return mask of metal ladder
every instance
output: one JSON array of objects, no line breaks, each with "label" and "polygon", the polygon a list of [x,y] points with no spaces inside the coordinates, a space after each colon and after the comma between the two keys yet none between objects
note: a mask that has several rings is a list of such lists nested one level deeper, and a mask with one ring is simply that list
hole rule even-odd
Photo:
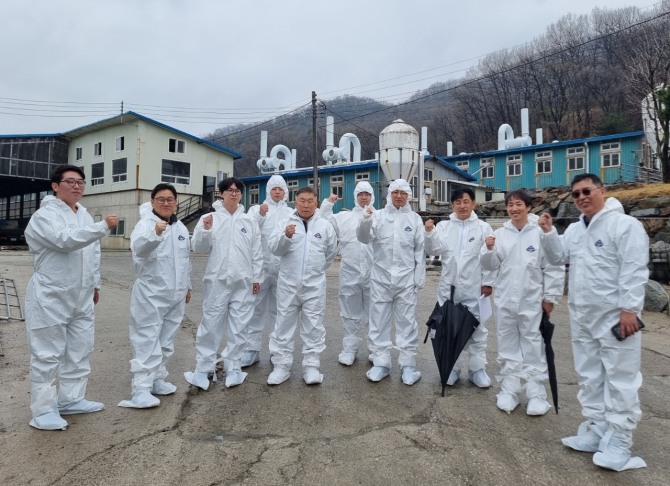
[{"label": "metal ladder", "polygon": [[15,283],[13,279],[7,279],[4,277],[0,277],[0,320],[7,320],[14,319],[23,321],[25,318],[20,296],[18,294]]}]

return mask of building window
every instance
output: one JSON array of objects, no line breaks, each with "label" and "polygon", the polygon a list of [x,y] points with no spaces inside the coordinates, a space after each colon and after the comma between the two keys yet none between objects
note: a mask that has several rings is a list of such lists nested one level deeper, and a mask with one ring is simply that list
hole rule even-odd
[{"label": "building window", "polygon": [[102,142],[99,142],[94,144],[94,156],[98,157],[101,156],[102,156]]},{"label": "building window", "polygon": [[544,174],[552,172],[552,155],[551,151],[540,151],[536,153],[535,158],[536,162],[537,174]]},{"label": "building window", "polygon": [[104,184],[104,162],[99,162],[101,163],[96,163],[91,166],[92,171],[91,180],[91,186],[95,186],[99,185]]},{"label": "building window", "polygon": [[249,203],[250,205],[259,204],[259,184],[253,184],[249,186],[249,196],[250,198]]},{"label": "building window", "polygon": [[125,220],[123,219],[119,219],[119,222],[117,227],[109,232],[109,236],[124,236],[125,232]]},{"label": "building window", "polygon": [[293,202],[295,201],[296,193],[298,189],[298,181],[296,180],[288,180],[290,181],[286,181],[289,195],[288,193],[288,200],[289,202]]},{"label": "building window", "polygon": [[9,208],[8,219],[19,219],[20,215],[21,199],[21,195],[14,195],[9,197]]},{"label": "building window", "polygon": [[446,191],[447,185],[446,180],[435,180],[436,187],[436,191],[434,201],[447,202],[447,195]]},{"label": "building window", "polygon": [[190,163],[163,159],[162,161],[161,182],[176,184],[190,185]]},{"label": "building window", "polygon": [[[410,183],[410,187],[412,191],[412,196],[417,195],[418,193],[419,183],[419,179],[417,175],[413,176]],[[412,198],[409,199],[413,199],[413,197]]]},{"label": "building window", "polygon": [[112,160],[112,182],[122,182],[127,180],[127,158],[118,159]]},{"label": "building window", "polygon": [[617,141],[616,143],[603,143],[601,146],[601,157],[602,167],[611,167],[620,165],[620,145]]},{"label": "building window", "polygon": [[82,147],[78,147],[75,149],[76,155],[76,160],[81,160],[83,157],[83,149]]},{"label": "building window", "polygon": [[332,175],[330,178],[331,194],[336,194],[339,199],[343,199],[344,195],[343,187],[344,181],[343,175]]},{"label": "building window", "polygon": [[177,153],[184,154],[185,152],[185,146],[186,142],[182,140],[171,138],[169,140],[169,152],[173,153]]},{"label": "building window", "polygon": [[355,174],[355,179],[358,183],[358,181],[370,181],[369,172],[359,172]]},{"label": "building window", "polygon": [[455,164],[458,169],[465,171],[469,171],[469,159],[464,159],[466,160],[457,160]]},{"label": "building window", "polygon": [[585,164],[585,156],[584,158],[585,151],[584,147],[574,147],[572,148],[568,148],[567,153],[568,166],[568,170],[584,170]]},{"label": "building window", "polygon": [[432,182],[433,180],[433,169],[425,168],[424,169],[424,181],[427,182]]},{"label": "building window", "polygon": [[522,155],[509,155],[507,158],[507,176],[520,176],[522,173]]},{"label": "building window", "polygon": [[30,194],[25,194],[23,197],[23,206],[22,217],[25,218],[29,217],[36,211],[37,201],[37,196],[34,192]]},{"label": "building window", "polygon": [[123,136],[119,137],[117,137],[115,141],[115,145],[116,151],[121,151],[125,150],[125,137]]},{"label": "building window", "polygon": [[481,174],[482,180],[486,178],[490,179],[494,178],[494,158],[490,157],[491,158],[485,158],[481,159],[480,164],[481,170]]},{"label": "building window", "polygon": [[217,187],[220,182],[225,179],[228,178],[228,173],[226,172],[221,171],[217,171],[217,177],[216,181]]}]

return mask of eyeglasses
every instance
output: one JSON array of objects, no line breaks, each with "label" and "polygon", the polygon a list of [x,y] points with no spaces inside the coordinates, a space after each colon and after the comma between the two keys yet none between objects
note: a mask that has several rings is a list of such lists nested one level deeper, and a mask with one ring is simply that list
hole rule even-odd
[{"label": "eyeglasses", "polygon": [[84,187],[86,183],[83,179],[64,179],[60,181],[62,183],[66,183],[69,187],[73,187],[77,186],[80,187]]},{"label": "eyeglasses", "polygon": [[241,190],[233,189],[229,189],[224,191],[222,191],[230,195],[239,195],[243,192]]},{"label": "eyeglasses", "polygon": [[173,204],[176,202],[176,198],[170,197],[167,198],[163,197],[158,197],[153,200],[159,204]]},{"label": "eyeglasses", "polygon": [[592,191],[594,191],[601,188],[602,187],[596,187],[592,188],[583,188],[580,190],[576,190],[571,192],[571,195],[573,199],[577,199],[582,195],[586,196],[587,197],[591,195]]}]

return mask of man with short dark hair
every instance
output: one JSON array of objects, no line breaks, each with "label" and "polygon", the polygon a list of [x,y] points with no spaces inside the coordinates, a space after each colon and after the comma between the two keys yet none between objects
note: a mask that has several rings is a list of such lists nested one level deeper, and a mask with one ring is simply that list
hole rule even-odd
[{"label": "man with short dark hair", "polygon": [[[649,241],[643,226],[638,220],[625,214],[620,203],[614,198],[605,199],[605,190],[599,176],[587,173],[575,177],[571,184],[573,201],[582,214],[579,221],[570,225],[561,237],[553,227],[551,215],[543,213],[538,222],[543,231],[541,242],[548,259],[557,264],[570,263],[568,304],[570,317],[574,363],[579,382],[578,398],[585,421],[580,425],[577,435],[563,438],[563,444],[575,450],[594,453],[592,462],[602,467],[618,471],[647,466],[641,457],[631,457],[632,435],[642,416],[638,392],[643,380],[640,370],[641,340],[638,318],[643,308],[648,269]],[[619,326],[621,340],[617,339],[611,330]]]},{"label": "man with short dark hair", "polygon": [[26,294],[26,325],[31,356],[30,362],[32,427],[44,430],[65,430],[68,424],[61,415],[96,412],[104,409],[104,404],[84,399],[90,370],[89,360],[94,340],[94,306],[99,300],[100,278],[99,272],[100,252],[99,240],[118,225],[119,218],[112,213],[96,224],[80,202],[85,188],[85,174],[78,166],[64,165],[56,168],[51,177],[51,187],[55,194],[45,196],[39,209],[32,216],[24,234],[33,257],[35,272],[30,280]]},{"label": "man with short dark hair", "polygon": [[326,271],[335,257],[337,249],[337,240],[334,228],[329,221],[316,215],[317,199],[315,191],[310,187],[303,187],[297,191],[295,199],[295,211],[289,218],[279,222],[269,239],[268,247],[272,253],[280,257],[279,272],[277,286],[277,319],[276,326],[270,337],[269,347],[274,368],[266,382],[271,385],[279,385],[289,378],[293,359],[294,335],[299,322],[303,358],[303,380],[309,385],[322,383],[323,375],[320,371],[320,355],[325,349],[325,332],[324,322],[326,298]]}]

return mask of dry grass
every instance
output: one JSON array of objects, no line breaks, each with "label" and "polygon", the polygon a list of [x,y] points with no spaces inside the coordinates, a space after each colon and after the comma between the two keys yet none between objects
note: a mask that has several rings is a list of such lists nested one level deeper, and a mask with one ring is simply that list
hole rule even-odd
[{"label": "dry grass", "polygon": [[621,200],[626,200],[647,198],[657,196],[670,196],[670,183],[655,183],[636,187],[628,188],[619,188],[606,191],[606,196],[610,196],[615,197]]}]

